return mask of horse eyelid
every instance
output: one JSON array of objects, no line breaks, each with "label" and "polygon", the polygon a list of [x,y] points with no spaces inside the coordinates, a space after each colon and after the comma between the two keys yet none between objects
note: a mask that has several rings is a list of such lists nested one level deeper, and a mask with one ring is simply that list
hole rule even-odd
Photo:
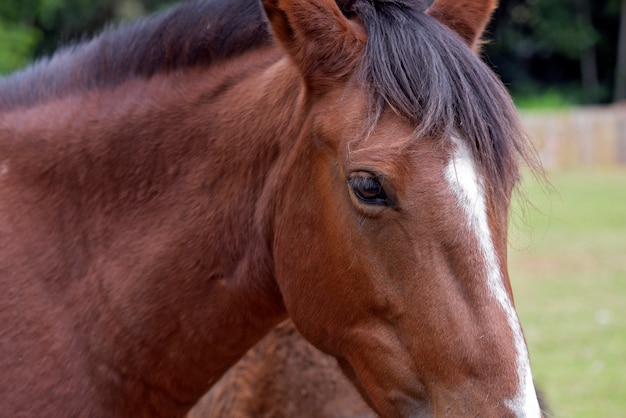
[{"label": "horse eyelid", "polygon": [[[377,175],[373,173],[364,171],[354,173],[347,178],[347,182],[353,193],[357,198],[360,201],[367,205],[378,206],[385,206],[393,208],[395,207],[395,201],[390,198],[383,185],[384,179],[384,175]],[[371,179],[375,181],[380,188],[380,197],[369,198],[360,192],[359,188],[366,179]]]}]

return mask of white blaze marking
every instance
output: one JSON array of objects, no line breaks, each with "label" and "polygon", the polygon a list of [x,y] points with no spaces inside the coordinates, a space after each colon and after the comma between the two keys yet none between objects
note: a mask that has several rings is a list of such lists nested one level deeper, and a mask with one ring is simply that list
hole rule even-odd
[{"label": "white blaze marking", "polygon": [[517,417],[537,417],[541,416],[531,372],[529,358],[520,323],[511,301],[504,286],[498,260],[492,240],[487,218],[486,204],[482,182],[477,173],[472,156],[466,144],[462,141],[455,138],[456,150],[446,170],[446,178],[466,215],[470,230],[475,232],[484,260],[487,277],[487,285],[493,297],[498,301],[506,315],[508,323],[512,331],[517,357],[517,372],[519,379],[519,389],[513,399],[507,400],[507,404]]}]

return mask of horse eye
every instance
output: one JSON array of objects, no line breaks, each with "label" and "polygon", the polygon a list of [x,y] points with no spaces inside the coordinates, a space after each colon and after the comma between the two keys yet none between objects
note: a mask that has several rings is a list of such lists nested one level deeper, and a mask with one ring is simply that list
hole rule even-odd
[{"label": "horse eye", "polygon": [[348,183],[356,197],[361,201],[367,204],[376,205],[389,205],[389,200],[379,180],[375,176],[364,174],[356,174],[348,179]]}]

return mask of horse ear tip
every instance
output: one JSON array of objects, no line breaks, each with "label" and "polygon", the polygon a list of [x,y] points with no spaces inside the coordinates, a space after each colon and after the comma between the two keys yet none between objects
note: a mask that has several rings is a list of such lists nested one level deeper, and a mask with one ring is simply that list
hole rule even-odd
[{"label": "horse ear tip", "polygon": [[344,81],[346,74],[352,71],[367,39],[367,30],[358,17],[352,15],[346,16],[334,0],[263,0],[270,31],[277,43],[289,56],[313,91],[326,91],[329,83],[336,88],[335,82],[339,80]]},{"label": "horse ear tip", "polygon": [[458,34],[474,52],[479,52],[483,44],[482,35],[500,1],[497,0],[478,0],[470,1],[465,4],[461,5],[454,0],[435,0],[431,6],[427,8],[425,12]]}]

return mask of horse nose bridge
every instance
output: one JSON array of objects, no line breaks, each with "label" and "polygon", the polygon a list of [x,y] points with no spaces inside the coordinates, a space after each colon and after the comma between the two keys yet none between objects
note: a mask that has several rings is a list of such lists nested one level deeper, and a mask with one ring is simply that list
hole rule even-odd
[{"label": "horse nose bridge", "polygon": [[432,397],[434,416],[487,416],[510,417],[541,417],[528,364],[519,358],[519,351],[511,334],[511,330],[501,326],[485,331],[483,327],[478,326],[475,331],[460,335],[449,335],[445,348],[436,350],[437,359],[432,361],[426,366],[432,374],[424,373],[421,378]]},{"label": "horse nose bridge", "polygon": [[[442,404],[453,405],[453,416],[469,416],[462,411],[474,411],[481,416],[540,416],[517,412],[524,410],[517,407],[515,413],[509,404],[531,403],[527,399],[534,395],[528,360],[528,356],[518,318],[504,283],[504,277],[499,268],[487,273],[483,256],[478,253],[468,255],[467,248],[459,247],[441,248],[433,254],[433,269],[418,270],[413,281],[417,283],[415,293],[406,295],[411,302],[413,312],[406,317],[403,340],[410,345],[419,380],[429,387],[427,391],[434,394],[439,392]],[[488,281],[497,282],[497,286],[490,286]]]},{"label": "horse nose bridge", "polygon": [[437,330],[438,334],[426,334],[425,342],[427,347],[422,346],[415,356],[424,357],[422,350],[430,350],[433,357],[428,367],[434,375],[433,380],[452,383],[462,381],[471,381],[480,386],[488,386],[493,391],[502,391],[512,394],[518,390],[518,353],[511,330],[507,325],[506,320],[491,318],[491,314],[487,312],[477,313],[462,309],[459,316],[464,316],[465,320],[457,319],[453,322],[448,322],[448,327],[441,327]]},{"label": "horse nose bridge", "polygon": [[521,418],[538,418],[543,416],[530,410],[516,411],[509,406],[509,400],[501,394],[490,390],[474,383],[471,383],[463,386],[450,389],[441,389],[432,392],[432,415],[429,416],[436,418],[453,416],[456,417],[486,417]]},{"label": "horse nose bridge", "polygon": [[441,399],[442,409],[438,410],[435,402],[435,416],[489,416],[540,417],[526,346],[518,319],[510,299],[486,290],[475,293],[481,297],[473,299],[462,292],[450,295],[450,301],[438,300],[437,320],[419,341],[420,346],[415,349],[414,358],[416,362],[422,361],[420,377],[428,387],[428,392]]}]

